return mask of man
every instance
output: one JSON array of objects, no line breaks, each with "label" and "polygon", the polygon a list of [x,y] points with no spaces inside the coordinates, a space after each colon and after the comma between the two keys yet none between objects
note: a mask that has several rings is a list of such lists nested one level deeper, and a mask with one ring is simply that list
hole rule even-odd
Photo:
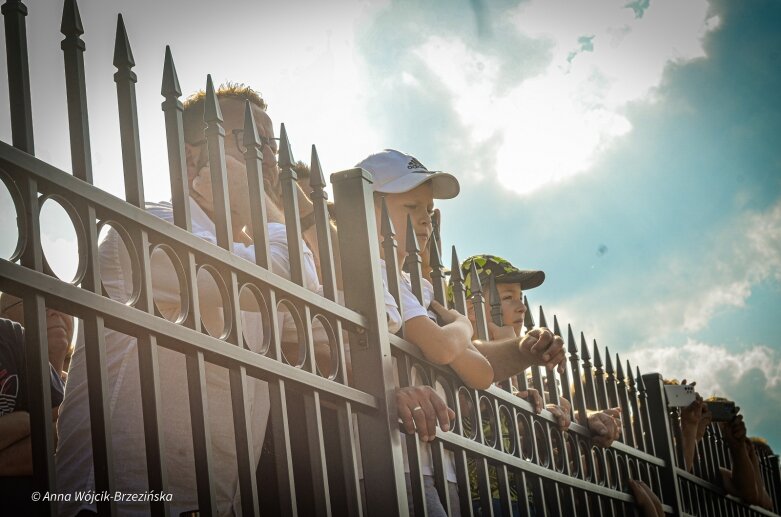
[{"label": "man", "polygon": [[[232,253],[254,262],[255,252],[251,237],[244,230],[251,223],[246,168],[242,153],[240,133],[244,126],[245,101],[249,101],[263,145],[264,181],[267,185],[268,229],[271,269],[279,275],[289,277],[289,262],[282,214],[274,202],[272,185],[277,181],[274,155],[276,151],[272,123],[265,110],[266,104],[256,92],[246,87],[228,85],[216,91],[224,121],[226,169],[234,238]],[[116,490],[140,494],[148,489],[140,388],[140,377],[136,338],[108,329],[105,336],[111,442]],[[163,458],[172,497],[171,514],[197,509],[194,456],[192,447],[185,356],[160,347],[159,352]],[[57,458],[58,492],[68,493],[95,488],[90,447],[90,427],[84,344],[75,349],[60,418]],[[227,370],[207,363],[206,382],[212,449],[213,480],[219,514],[240,513],[230,387]],[[204,93],[199,93],[187,100],[183,117],[192,227],[194,235],[216,244],[211,178],[203,132]],[[100,246],[100,268],[105,289],[113,299],[127,299],[133,288],[130,263],[118,233],[112,229]],[[157,308],[165,317],[175,317],[180,311],[179,285],[170,263],[161,251],[151,256],[154,295]],[[259,457],[269,412],[267,383],[249,379],[248,394],[255,460]],[[207,330],[223,326],[220,295],[210,284],[199,280],[199,295],[202,320]],[[250,350],[259,351],[263,342],[260,314],[243,313],[244,338]],[[316,291],[319,286],[312,253],[305,247],[304,286]],[[73,500],[61,503],[60,515],[72,516],[82,511],[94,512],[96,506]],[[122,514],[148,515],[149,507],[147,502],[122,502],[117,505]],[[168,221],[174,221],[170,203],[150,203],[146,207],[151,213]]]},{"label": "man", "polygon": [[[1,507],[7,515],[26,515],[35,513],[35,507],[30,497],[33,489],[32,475],[33,469],[27,389],[25,342],[23,325],[24,317],[22,300],[4,292],[0,297],[0,491]],[[48,353],[50,366],[50,377],[52,412],[52,419],[56,424],[59,406],[63,398],[63,364],[73,336],[73,317],[48,308],[46,312]]]}]

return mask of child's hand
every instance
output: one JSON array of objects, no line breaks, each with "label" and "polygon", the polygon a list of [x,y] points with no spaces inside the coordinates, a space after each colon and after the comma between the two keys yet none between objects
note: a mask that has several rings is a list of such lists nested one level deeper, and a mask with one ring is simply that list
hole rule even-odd
[{"label": "child's hand", "polygon": [[528,388],[527,390],[520,391],[516,393],[517,396],[525,400],[530,403],[533,407],[536,414],[539,414],[543,408],[543,402],[541,394],[536,389],[532,388]]},{"label": "child's hand", "polygon": [[592,442],[599,447],[604,448],[610,447],[613,441],[617,439],[621,434],[620,411],[620,407],[614,408],[595,413],[588,416],[588,426],[592,434]]},{"label": "child's hand", "polygon": [[563,339],[559,336],[555,336],[548,328],[535,328],[528,332],[521,340],[519,344],[519,351],[529,357],[531,365],[544,366],[551,370],[557,367],[560,374],[564,373],[566,358]]},{"label": "child's hand", "polygon": [[471,337],[471,330],[472,328],[471,323],[468,318],[454,309],[447,309],[435,300],[431,303],[430,307],[438,316],[443,325],[459,322],[463,323],[468,326],[470,335]]},{"label": "child's hand", "polygon": [[637,506],[640,512],[643,517],[664,517],[664,513],[661,502],[656,494],[642,481],[638,481],[630,479],[629,484]]}]

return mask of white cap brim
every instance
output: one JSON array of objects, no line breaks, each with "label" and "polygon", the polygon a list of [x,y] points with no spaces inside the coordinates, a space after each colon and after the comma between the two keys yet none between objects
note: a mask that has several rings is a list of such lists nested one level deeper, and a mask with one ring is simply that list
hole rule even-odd
[{"label": "white cap brim", "polygon": [[451,174],[443,172],[430,172],[428,173],[422,173],[408,174],[387,183],[380,187],[374,188],[376,192],[392,194],[404,193],[409,191],[428,181],[432,182],[433,194],[434,199],[451,199],[457,196],[460,191],[459,181]]}]

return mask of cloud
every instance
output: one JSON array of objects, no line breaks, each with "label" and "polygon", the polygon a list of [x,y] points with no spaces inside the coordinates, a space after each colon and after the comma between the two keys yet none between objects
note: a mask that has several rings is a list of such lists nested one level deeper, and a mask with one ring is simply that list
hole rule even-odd
[{"label": "cloud", "polygon": [[[668,63],[682,63],[706,56],[701,40],[719,24],[717,18],[709,15],[707,1],[701,0],[683,5],[673,2],[655,2],[650,8],[641,2],[627,6],[622,0],[595,4],[573,4],[568,2],[531,1],[503,12],[480,9],[482,24],[492,24],[492,33],[515,32],[520,39],[538,43],[521,48],[501,45],[491,46],[460,31],[429,31],[427,37],[417,38],[409,45],[408,54],[417,58],[430,74],[428,83],[449,93],[435,99],[457,115],[458,123],[442,139],[457,154],[485,155],[484,144],[491,142],[497,145],[495,163],[460,161],[460,176],[474,180],[496,175],[503,186],[518,193],[527,194],[590,169],[604,151],[632,129],[624,111],[628,104],[637,101],[651,101]],[[530,73],[513,81],[507,81],[507,62],[531,51],[546,63],[541,67],[519,64]]]},{"label": "cloud", "polygon": [[[608,343],[623,343],[636,346],[654,346],[679,343],[691,334],[706,328],[712,320],[730,309],[745,307],[754,287],[761,283],[781,280],[781,198],[764,211],[744,211],[733,218],[731,222],[714,230],[695,246],[685,248],[677,252],[660,256],[644,275],[642,281],[628,280],[621,271],[602,284],[559,303],[560,314],[576,325],[583,325],[584,332]],[[627,293],[627,285],[631,285],[631,295]]]}]

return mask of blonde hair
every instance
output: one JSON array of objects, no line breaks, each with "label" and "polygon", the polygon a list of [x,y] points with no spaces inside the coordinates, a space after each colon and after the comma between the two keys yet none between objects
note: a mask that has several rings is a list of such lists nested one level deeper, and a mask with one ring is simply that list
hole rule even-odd
[{"label": "blonde hair", "polygon": [[[191,95],[184,101],[183,124],[185,141],[191,142],[196,141],[201,139],[204,126],[203,116],[206,96],[205,90],[200,90]],[[215,92],[218,99],[235,99],[241,101],[248,101],[266,111],[268,105],[259,92],[244,84],[229,81],[220,85]]]}]

